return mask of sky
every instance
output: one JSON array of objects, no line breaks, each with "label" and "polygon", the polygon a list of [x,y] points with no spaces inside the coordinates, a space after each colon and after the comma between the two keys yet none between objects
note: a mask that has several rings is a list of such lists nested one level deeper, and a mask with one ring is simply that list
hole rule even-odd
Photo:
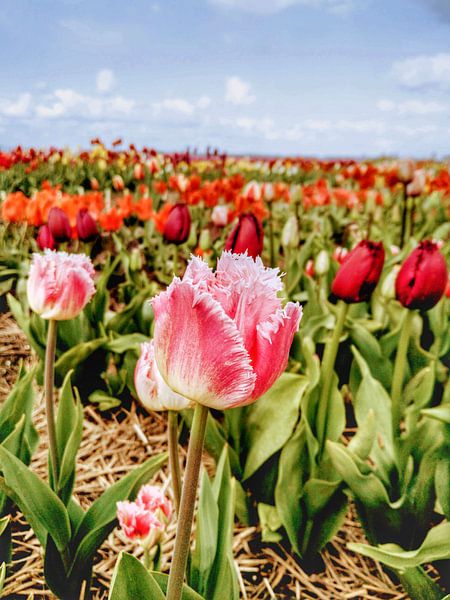
[{"label": "sky", "polygon": [[120,136],[127,142],[168,151],[214,147],[230,153],[317,156],[362,156],[395,155],[425,157],[450,155],[450,0],[127,0],[2,0],[0,8],[0,149],[17,145],[41,147],[55,146],[87,147],[92,137],[99,136],[107,143]]}]

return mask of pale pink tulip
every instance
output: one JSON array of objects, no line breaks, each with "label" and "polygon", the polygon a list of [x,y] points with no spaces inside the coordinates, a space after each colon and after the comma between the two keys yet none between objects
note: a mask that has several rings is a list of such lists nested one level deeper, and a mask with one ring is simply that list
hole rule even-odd
[{"label": "pale pink tulip", "polygon": [[161,411],[166,410],[182,410],[190,405],[190,401],[175,392],[166,384],[159,371],[154,356],[154,348],[153,341],[141,344],[141,353],[136,365],[134,376],[135,387],[139,400],[147,410]]},{"label": "pale pink tulip", "polygon": [[153,512],[148,510],[141,505],[135,502],[124,501],[122,502],[117,502],[117,516],[119,523],[127,538],[131,540],[137,539],[142,540],[146,539],[155,529],[162,529],[162,525]]},{"label": "pale pink tulip", "polygon": [[251,403],[268,390],[285,369],[293,337],[298,328],[301,316],[301,306],[289,302],[283,310],[277,293],[283,287],[278,269],[265,268],[259,256],[255,261],[251,257],[224,252],[218,262],[215,274],[199,257],[192,257],[182,280],[175,278],[167,290],[152,300],[156,319],[154,336],[155,356],[161,375],[173,390],[198,403],[218,409],[224,409]]},{"label": "pale pink tulip", "polygon": [[167,520],[170,520],[172,513],[172,504],[160,487],[147,484],[141,487],[136,500],[136,503],[145,509],[155,514],[159,511],[161,511]]},{"label": "pale pink tulip", "polygon": [[33,258],[29,273],[27,288],[28,301],[31,309],[45,319],[64,320],[75,318],[83,309],[95,292],[93,277],[95,272],[90,259],[85,254],[70,254],[47,250],[42,254],[33,253]]},{"label": "pale pink tulip", "polygon": [[211,216],[212,223],[218,227],[225,227],[228,223],[228,215],[229,211],[227,205],[216,205],[213,209]]}]

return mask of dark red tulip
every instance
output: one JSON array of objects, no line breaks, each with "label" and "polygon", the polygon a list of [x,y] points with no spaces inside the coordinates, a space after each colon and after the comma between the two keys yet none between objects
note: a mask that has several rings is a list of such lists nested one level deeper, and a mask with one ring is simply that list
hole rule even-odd
[{"label": "dark red tulip", "polygon": [[71,236],[71,229],[69,220],[67,216],[63,210],[58,207],[52,207],[49,212],[48,219],[48,226],[53,237],[57,242],[64,242],[70,240]]},{"label": "dark red tulip", "polygon": [[163,238],[164,236],[165,241],[179,245],[185,243],[189,237],[191,222],[189,210],[186,204],[179,203],[175,205],[170,212],[164,227]]},{"label": "dark red tulip", "polygon": [[247,252],[249,256],[255,258],[261,254],[263,250],[263,244],[264,236],[262,224],[253,214],[244,214],[239,217],[238,222],[229,235],[226,241],[224,249],[239,254]]},{"label": "dark red tulip", "polygon": [[48,225],[47,224],[40,226],[36,240],[39,248],[42,250],[48,249],[52,250],[56,248],[56,243]]},{"label": "dark red tulip", "polygon": [[404,262],[397,276],[395,287],[397,298],[404,307],[411,309],[429,310],[440,300],[446,289],[448,276],[445,260],[438,247],[433,241],[422,241]]},{"label": "dark red tulip", "polygon": [[98,233],[98,229],[97,225],[95,221],[86,208],[81,208],[77,214],[76,220],[77,234],[79,239],[86,242],[93,241],[97,237]]},{"label": "dark red tulip", "polygon": [[338,298],[348,303],[355,303],[368,301],[379,280],[383,267],[385,255],[382,243],[365,240],[359,243],[352,251],[347,254],[336,275],[332,285],[332,293]]}]

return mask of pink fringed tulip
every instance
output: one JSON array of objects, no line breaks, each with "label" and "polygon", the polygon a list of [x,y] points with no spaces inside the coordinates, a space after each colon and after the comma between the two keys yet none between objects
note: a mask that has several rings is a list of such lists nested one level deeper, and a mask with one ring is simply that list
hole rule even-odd
[{"label": "pink fringed tulip", "polygon": [[139,399],[143,405],[148,410],[162,411],[165,410],[182,410],[186,408],[190,405],[190,401],[175,392],[166,384],[159,371],[154,358],[154,348],[153,341],[141,344],[141,353],[136,365],[134,376],[135,387]]},{"label": "pink fringed tulip", "polygon": [[95,288],[93,280],[94,269],[89,258],[82,254],[71,254],[47,250],[42,254],[34,253],[27,284],[27,291],[28,301],[31,309],[45,319],[58,320],[65,320],[75,318],[83,309],[95,292]]},{"label": "pink fringed tulip", "polygon": [[120,525],[128,539],[133,540],[143,540],[147,538],[153,530],[163,528],[157,517],[150,511],[136,502],[123,501],[117,503],[117,515]]},{"label": "pink fringed tulip", "polygon": [[145,485],[141,487],[136,500],[136,503],[145,509],[151,512],[156,515],[159,511],[164,515],[165,519],[170,520],[172,513],[172,503],[158,486],[149,485]]},{"label": "pink fringed tulip", "polygon": [[301,306],[289,302],[283,310],[277,293],[283,286],[277,270],[264,267],[261,259],[224,252],[218,261],[216,273],[200,258],[192,257],[182,280],[175,278],[167,290],[152,300],[155,316],[154,344],[156,361],[161,375],[173,390],[198,403],[217,409],[224,409],[252,403],[268,390],[285,369],[293,337],[298,328],[301,316]]}]

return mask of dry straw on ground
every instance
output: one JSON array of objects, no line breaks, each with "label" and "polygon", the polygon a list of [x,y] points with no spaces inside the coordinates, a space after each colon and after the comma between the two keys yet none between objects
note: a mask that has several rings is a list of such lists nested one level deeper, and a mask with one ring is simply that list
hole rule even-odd
[{"label": "dry straw on ground", "polygon": [[[342,529],[322,554],[324,569],[321,573],[306,574],[296,559],[278,544],[262,544],[258,528],[236,526],[234,541],[234,554],[243,599],[254,600],[261,599],[336,600],[365,599],[405,600],[408,596],[391,581],[379,564],[346,550],[346,543],[364,541],[364,536],[350,509]],[[85,508],[111,484],[148,456],[165,449],[165,416],[155,413],[148,416],[135,406],[129,411],[120,410],[114,414],[100,415],[94,407],[87,407],[83,440],[80,450],[76,495]],[[54,598],[45,588],[41,547],[19,513],[15,513],[13,526],[14,561],[7,580],[3,597],[12,600]],[[30,360],[30,349],[23,335],[9,315],[0,315],[0,399],[4,399],[15,380],[20,360]],[[138,552],[116,528],[101,548],[94,570],[94,599],[100,600],[107,599],[109,582],[119,550]],[[44,415],[41,402],[35,410],[35,422],[41,437],[40,444],[32,464],[34,470],[45,478],[47,453]],[[172,523],[164,550],[163,568],[168,569],[168,562],[173,546],[175,529]],[[155,481],[170,490],[167,472],[162,470]]]}]

